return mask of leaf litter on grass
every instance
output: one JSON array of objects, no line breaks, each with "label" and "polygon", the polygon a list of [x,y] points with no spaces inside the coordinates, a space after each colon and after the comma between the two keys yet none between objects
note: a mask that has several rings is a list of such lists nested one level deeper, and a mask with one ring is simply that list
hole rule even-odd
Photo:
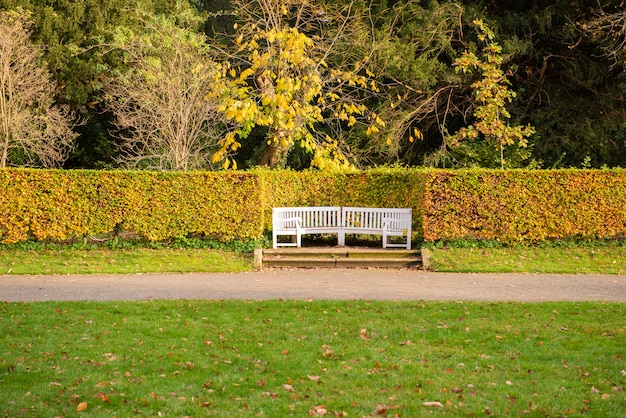
[{"label": "leaf litter on grass", "polygon": [[91,415],[265,416],[360,416],[379,417],[439,415],[525,415],[558,416],[590,413],[599,416],[621,415],[626,411],[624,340],[626,336],[624,304],[576,303],[381,302],[223,301],[152,301],[140,302],[7,303],[0,305],[1,356],[0,370],[0,415],[48,416],[87,413]]}]

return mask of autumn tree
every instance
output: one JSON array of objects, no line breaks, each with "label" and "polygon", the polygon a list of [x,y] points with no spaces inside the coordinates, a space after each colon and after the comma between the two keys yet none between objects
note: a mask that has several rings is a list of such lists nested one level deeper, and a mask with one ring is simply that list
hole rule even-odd
[{"label": "autumn tree", "polygon": [[[214,80],[220,74],[218,65],[211,60],[204,37],[193,30],[177,26],[171,19],[144,15],[142,19],[141,31],[135,31],[125,28],[117,31],[114,46],[117,51],[121,51],[127,69],[117,71],[106,85],[105,90],[109,98],[109,108],[115,116],[114,125],[116,129],[114,135],[119,139],[120,153],[117,161],[125,167],[161,170],[190,170],[211,168],[211,157],[225,125],[222,115],[217,112],[217,101],[208,95],[214,88]],[[186,16],[191,23],[195,20],[193,14]]]},{"label": "autumn tree", "polygon": [[224,73],[225,77],[221,108],[228,119],[240,127],[222,139],[220,149],[214,156],[214,162],[222,161],[224,167],[232,166],[235,160],[227,157],[238,149],[254,128],[261,127],[266,130],[258,163],[272,167],[283,167],[289,153],[296,143],[310,155],[312,166],[320,168],[350,167],[353,163],[347,143],[349,132],[359,125],[366,134],[376,134],[384,124],[380,117],[366,106],[366,99],[378,94],[378,86],[366,65],[372,49],[371,34],[361,20],[366,9],[357,7],[352,2],[341,11],[304,1],[255,0],[251,1],[233,0],[240,21],[236,24],[236,36],[232,44],[234,50],[230,54],[230,69]]},{"label": "autumn tree", "polygon": [[506,107],[516,96],[515,92],[509,89],[506,75],[502,69],[503,58],[501,46],[494,39],[494,33],[483,21],[477,20],[473,22],[479,30],[479,41],[486,44],[482,49],[482,58],[470,51],[466,51],[455,61],[456,71],[465,74],[471,74],[477,70],[480,74],[480,78],[471,84],[474,100],[476,104],[473,113],[475,121],[467,127],[463,127],[455,134],[448,137],[445,145],[455,147],[465,140],[483,140],[490,146],[495,145],[499,153],[499,160],[501,168],[505,168],[504,148],[513,145],[525,148],[528,144],[528,138],[534,134],[536,130],[531,126],[511,125],[506,121],[512,117]]},{"label": "autumn tree", "polygon": [[57,87],[41,58],[42,49],[31,42],[27,13],[18,11],[0,11],[0,118],[2,127],[0,131],[0,167],[15,166],[36,166],[51,167],[60,165],[67,157],[74,144],[77,135],[72,131],[76,124],[68,107],[54,103],[54,97]]}]

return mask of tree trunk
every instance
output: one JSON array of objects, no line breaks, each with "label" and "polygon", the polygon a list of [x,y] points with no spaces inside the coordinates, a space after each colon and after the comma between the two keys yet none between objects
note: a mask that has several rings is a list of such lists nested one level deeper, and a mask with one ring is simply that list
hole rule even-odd
[{"label": "tree trunk", "polygon": [[285,166],[287,156],[289,149],[281,146],[273,141],[267,147],[262,154],[260,158],[259,165],[266,166],[272,168],[281,168]]},{"label": "tree trunk", "polygon": [[290,132],[279,128],[270,127],[267,137],[269,141],[267,147],[263,152],[260,158],[259,164],[263,166],[267,166],[271,168],[283,168],[286,163],[287,156],[293,142],[289,139],[293,137]]}]

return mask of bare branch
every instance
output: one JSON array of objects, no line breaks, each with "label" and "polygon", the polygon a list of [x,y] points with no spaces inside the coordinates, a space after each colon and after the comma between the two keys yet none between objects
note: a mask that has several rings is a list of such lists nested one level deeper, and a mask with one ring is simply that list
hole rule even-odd
[{"label": "bare branch", "polygon": [[0,117],[1,121],[0,140],[0,167],[13,166],[38,166],[51,167],[59,165],[66,160],[69,152],[73,148],[76,135],[72,129],[80,123],[72,122],[73,116],[68,107],[53,104],[56,86],[41,60],[41,50],[30,42],[28,16],[23,13],[0,11]]},{"label": "bare branch", "polygon": [[606,57],[613,61],[612,67],[618,64],[624,51],[626,44],[626,10],[622,9],[612,13],[607,13],[601,8],[599,8],[594,19],[581,25],[584,32],[600,40],[604,44],[602,48]]},{"label": "bare branch", "polygon": [[136,35],[120,41],[119,47],[124,53],[129,67],[128,71],[111,80],[105,89],[110,98],[109,107],[116,116],[114,135],[121,141],[118,162],[126,167],[159,170],[188,170],[212,168],[211,154],[222,135],[225,121],[217,111],[216,97],[210,97],[214,78],[220,68],[210,59],[204,39],[189,30],[178,28],[172,22],[146,19],[143,24],[148,36]]}]

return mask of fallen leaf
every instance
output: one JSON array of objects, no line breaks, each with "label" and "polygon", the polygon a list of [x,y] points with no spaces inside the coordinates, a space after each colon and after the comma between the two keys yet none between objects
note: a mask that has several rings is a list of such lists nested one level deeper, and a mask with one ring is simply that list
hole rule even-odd
[{"label": "fallen leaf", "polygon": [[283,387],[286,390],[290,392],[294,392],[294,389],[292,385],[288,384],[284,384]]},{"label": "fallen leaf", "polygon": [[328,414],[328,412],[324,405],[319,405],[317,406],[313,406],[309,411],[309,415],[312,416],[324,416]]},{"label": "fallen leaf", "polygon": [[372,411],[372,415],[385,416],[385,418],[388,414],[389,410],[397,408],[397,406],[389,405],[385,405],[377,404],[376,410]]},{"label": "fallen leaf", "polygon": [[307,375],[308,379],[312,381],[317,381],[315,382],[319,381],[320,377],[320,376],[311,375]]},{"label": "fallen leaf", "polygon": [[78,412],[84,411],[86,410],[88,406],[87,402],[82,402],[77,405],[76,410]]},{"label": "fallen leaf", "polygon": [[607,393],[603,394],[602,393],[601,398],[603,400],[608,400],[610,398],[610,394],[605,394]]},{"label": "fallen leaf", "polygon": [[369,340],[369,337],[367,335],[367,329],[361,329],[360,332],[360,338],[364,340]]},{"label": "fallen leaf", "polygon": [[117,356],[116,356],[112,353],[107,353],[103,354],[103,357],[107,358],[109,361],[113,361],[117,360]]},{"label": "fallen leaf", "polygon": [[94,397],[99,398],[102,402],[106,403],[110,403],[110,400],[106,393],[102,392],[100,392],[95,395],[94,396]]},{"label": "fallen leaf", "polygon": [[324,358],[328,358],[333,356],[334,352],[331,348],[333,347],[323,344],[322,347],[322,354]]},{"label": "fallen leaf", "polygon": [[425,402],[424,401],[423,406],[430,407],[436,407],[443,408],[443,404],[440,402],[436,401],[434,402]]}]

